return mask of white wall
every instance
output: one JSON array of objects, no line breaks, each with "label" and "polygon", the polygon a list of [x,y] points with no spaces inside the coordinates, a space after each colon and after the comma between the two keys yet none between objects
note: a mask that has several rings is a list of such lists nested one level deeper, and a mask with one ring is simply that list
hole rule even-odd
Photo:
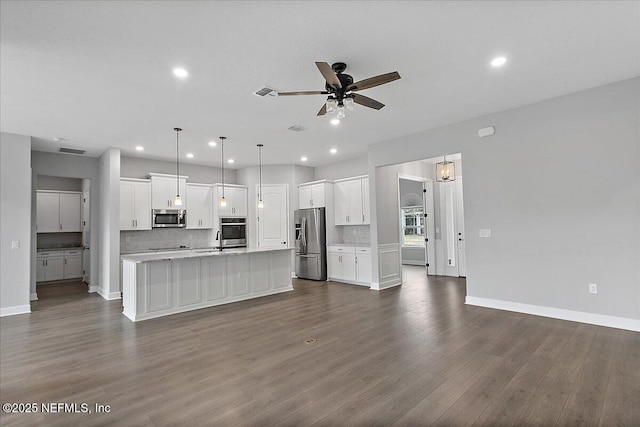
[{"label": "white wall", "polygon": [[[120,248],[119,232],[120,180],[120,149],[110,148],[99,158],[99,173],[100,179],[99,204],[105,208],[100,210],[100,225],[98,229],[100,256],[99,269],[100,279],[98,293],[105,299],[121,299],[119,266]],[[93,201],[96,198],[92,196]]]},{"label": "white wall", "polygon": [[83,183],[81,179],[73,178],[38,175],[37,190],[68,191],[82,191],[83,187]]},{"label": "white wall", "polygon": [[33,186],[33,208],[31,212],[32,224],[32,271],[31,292],[34,296],[36,292],[35,273],[36,241],[37,234],[35,227],[36,209],[35,196],[39,178],[41,176],[81,179],[85,186],[91,183],[90,226],[90,282],[93,292],[99,284],[99,236],[101,204],[100,191],[99,162],[97,158],[76,155],[44,152],[32,151],[31,158],[34,179]]},{"label": "white wall", "polygon": [[[147,178],[149,173],[153,173],[176,174],[176,163],[174,162],[133,157],[122,156],[120,172],[122,177],[135,178]],[[222,173],[220,168],[216,166],[205,166],[180,162],[180,174],[188,176],[188,182],[197,183],[205,183],[212,184],[221,182]],[[225,167],[225,183],[236,184],[237,171],[233,169],[229,169]]]},{"label": "white wall", "polygon": [[[31,137],[6,133],[0,133],[0,140],[0,247],[0,316],[24,313],[30,312],[31,238],[31,168],[30,159]],[[20,248],[12,249],[12,241],[19,241]]]},{"label": "white wall", "polygon": [[[460,151],[464,160],[464,185],[467,268],[467,295],[473,299],[552,308],[567,312],[592,314],[589,318],[604,322],[610,317],[637,326],[640,315],[640,167],[639,109],[640,77],[601,87],[376,144],[369,146],[369,172],[376,175],[376,167]],[[380,203],[392,184],[385,176],[376,176],[372,198],[378,211],[372,216],[381,243],[392,238],[384,229],[391,226],[393,204]],[[493,137],[478,139],[477,129],[495,125],[496,133]],[[492,238],[478,238],[478,229],[492,229]],[[598,283],[598,295],[588,294],[588,283]]]}]

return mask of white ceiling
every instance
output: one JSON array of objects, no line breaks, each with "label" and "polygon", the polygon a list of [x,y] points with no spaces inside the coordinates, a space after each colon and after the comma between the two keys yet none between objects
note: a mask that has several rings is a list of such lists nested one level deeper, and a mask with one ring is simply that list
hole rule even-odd
[{"label": "white ceiling", "polygon": [[[321,165],[365,154],[368,144],[640,75],[640,2],[420,2],[416,1],[330,2],[291,1],[277,2],[97,2],[1,2],[1,131],[36,136],[35,150],[55,151],[61,146],[88,149],[88,155],[99,156],[108,146],[119,147],[125,155],[175,160],[175,126],[181,127],[182,161],[219,166],[220,150],[206,144],[221,135],[229,137],[224,153],[235,160],[234,169],[258,163],[257,143],[264,143],[264,163]],[[313,62],[344,61],[355,80],[397,70],[403,79],[361,92],[386,104],[379,112],[358,105],[338,126],[329,125],[330,116],[315,117],[325,97],[316,96],[263,99],[251,93],[265,84],[282,91],[323,90],[324,81]],[[491,69],[489,61],[498,54],[509,57],[504,69]],[[179,64],[191,73],[185,81],[176,80],[170,70]],[[307,128],[299,134],[286,129],[293,124]],[[132,149],[138,144],[146,147],[143,155]],[[187,151],[196,154],[193,160],[183,158]],[[336,155],[328,154],[331,147],[339,149]],[[300,161],[302,154],[310,158],[306,164]],[[52,141],[57,136],[67,141]]]}]

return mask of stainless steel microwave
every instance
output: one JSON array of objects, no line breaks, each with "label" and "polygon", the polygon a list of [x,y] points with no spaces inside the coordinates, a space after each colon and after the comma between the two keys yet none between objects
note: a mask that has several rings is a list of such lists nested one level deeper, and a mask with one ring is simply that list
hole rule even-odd
[{"label": "stainless steel microwave", "polygon": [[186,227],[186,210],[174,210],[156,209],[152,209],[152,228],[182,228]]}]

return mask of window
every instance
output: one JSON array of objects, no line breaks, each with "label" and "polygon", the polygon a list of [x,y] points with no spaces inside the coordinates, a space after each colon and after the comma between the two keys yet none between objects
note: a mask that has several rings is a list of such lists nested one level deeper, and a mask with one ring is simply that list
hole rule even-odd
[{"label": "window", "polygon": [[424,247],[425,244],[424,216],[422,207],[401,208],[402,234],[402,246],[420,247]]}]

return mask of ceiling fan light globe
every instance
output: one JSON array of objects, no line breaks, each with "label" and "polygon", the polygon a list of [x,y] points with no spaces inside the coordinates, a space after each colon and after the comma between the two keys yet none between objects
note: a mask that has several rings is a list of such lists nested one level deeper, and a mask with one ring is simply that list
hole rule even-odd
[{"label": "ceiling fan light globe", "polygon": [[352,111],[354,107],[354,102],[352,98],[346,98],[344,102],[344,104],[347,110]]}]

